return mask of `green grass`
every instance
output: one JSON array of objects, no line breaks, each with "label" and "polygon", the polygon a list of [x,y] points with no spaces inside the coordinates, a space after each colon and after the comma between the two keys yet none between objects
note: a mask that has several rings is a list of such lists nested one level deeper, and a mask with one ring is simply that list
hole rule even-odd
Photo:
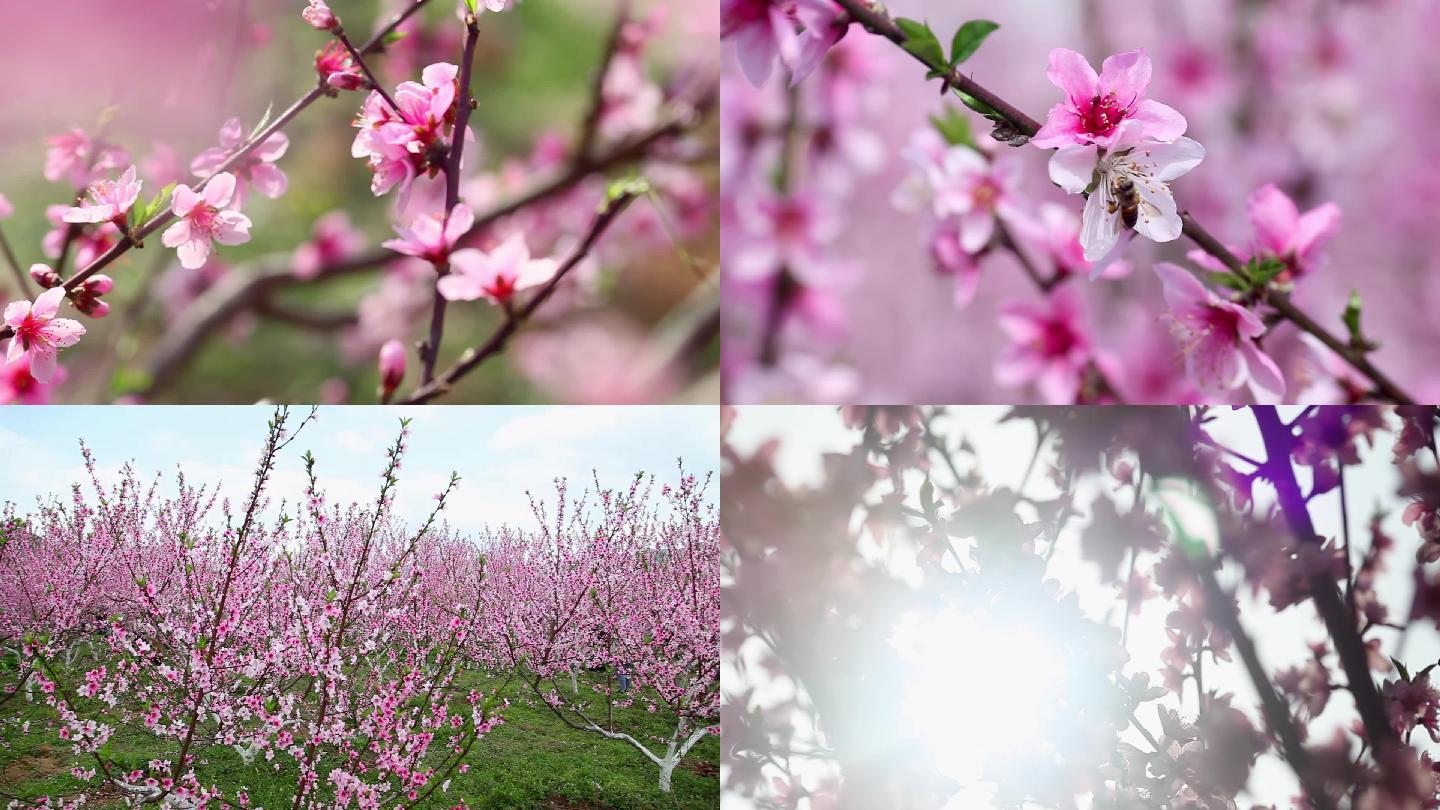
[{"label": "green grass", "polygon": [[[522,684],[513,681],[504,691],[512,703],[504,712],[506,723],[476,743],[468,755],[469,773],[453,776],[450,792],[426,806],[447,808],[463,798],[468,806],[483,808],[705,808],[718,806],[719,740],[711,735],[698,744],[675,770],[672,791],[668,796],[658,790],[658,768],[627,744],[568,728]],[[19,696],[0,707],[0,791],[24,798],[78,795],[86,786],[68,774],[72,765],[93,766],[93,760],[76,755],[44,725],[54,713],[40,703],[30,704]],[[275,770],[260,759],[247,767],[232,748],[220,746],[200,750],[197,770],[203,782],[231,790],[242,785],[249,790],[253,805],[273,809],[289,806],[295,769]],[[152,758],[165,758],[174,752],[174,740],[168,747],[130,729],[121,729],[109,743],[111,758],[123,767],[138,768]],[[616,711],[618,726],[640,738],[667,736],[673,729],[673,718],[663,713],[650,714],[638,706]],[[465,687],[492,689],[502,686],[502,679],[477,677],[466,680]],[[115,807],[122,806],[113,792],[102,792],[86,806]],[[22,735],[18,724],[31,720],[31,733]]]}]

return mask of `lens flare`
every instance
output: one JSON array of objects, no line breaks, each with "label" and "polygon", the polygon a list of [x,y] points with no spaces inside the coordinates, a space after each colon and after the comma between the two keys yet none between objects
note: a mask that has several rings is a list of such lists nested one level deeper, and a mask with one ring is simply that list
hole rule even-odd
[{"label": "lens flare", "polygon": [[1002,763],[1026,754],[1045,739],[1045,731],[1059,710],[1069,663],[1064,645],[1034,626],[946,608],[931,616],[908,614],[897,626],[890,642],[910,670],[903,687],[902,716],[905,731],[924,740],[941,773],[963,782],[982,781],[986,763]]}]

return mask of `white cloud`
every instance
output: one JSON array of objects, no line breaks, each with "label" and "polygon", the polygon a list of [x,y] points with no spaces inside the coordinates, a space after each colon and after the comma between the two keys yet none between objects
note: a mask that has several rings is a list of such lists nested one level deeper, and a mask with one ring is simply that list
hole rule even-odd
[{"label": "white cloud", "polygon": [[555,446],[615,430],[624,420],[625,412],[622,408],[588,407],[552,407],[539,412],[520,416],[503,424],[492,434],[489,444],[495,450],[515,450],[538,444]]}]

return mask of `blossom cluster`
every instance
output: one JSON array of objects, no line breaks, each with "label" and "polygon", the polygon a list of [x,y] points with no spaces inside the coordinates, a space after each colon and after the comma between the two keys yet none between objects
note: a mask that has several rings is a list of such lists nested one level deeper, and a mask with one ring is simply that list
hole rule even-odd
[{"label": "blossom cluster", "polygon": [[[1288,92],[1289,73],[1254,74],[1250,98],[1239,98],[1207,41],[1160,36],[1161,49],[1135,48],[1111,54],[1095,67],[1077,49],[1052,47],[1045,65],[1031,63],[1059,93],[1042,120],[1031,119],[1004,99],[1017,58],[993,73],[964,63],[1013,42],[995,22],[971,19],[946,38],[922,20],[892,17],[878,5],[846,0],[738,0],[722,4],[722,37],[732,60],[722,121],[722,201],[726,207],[726,397],[732,401],[914,401],[936,387],[952,398],[1032,399],[1053,403],[1415,400],[1416,385],[1397,385],[1368,361],[1381,347],[1360,322],[1364,298],[1352,291],[1334,316],[1308,311],[1315,297],[1348,282],[1322,280],[1329,242],[1340,232],[1341,208],[1323,196],[1340,186],[1243,152],[1221,137],[1231,105],[1246,101],[1241,127],[1269,120],[1263,97]],[[1260,57],[1279,47],[1279,29],[1316,29],[1314,43],[1335,42],[1337,20],[1232,19],[1218,10],[1196,14],[1247,32],[1241,40]],[[895,210],[921,221],[918,246],[893,230],[905,220],[879,208],[869,188],[855,189],[854,176],[909,174],[889,198]],[[1210,235],[1196,213],[1239,233],[1242,225],[1215,203],[1238,189],[1252,236],[1232,240]],[[923,79],[940,82],[942,105],[912,103]],[[1049,152],[1046,171],[1027,171],[1030,146]],[[935,293],[936,276],[953,285],[949,313]],[[1306,146],[1297,135],[1290,143],[1266,143],[1271,155]],[[887,80],[882,117],[880,94],[864,90],[882,74]],[[1359,67],[1336,53],[1336,73]],[[917,92],[897,93],[901,70]],[[1178,197],[1172,185],[1183,180],[1192,195]],[[1184,238],[1196,245],[1186,253],[1170,245]],[[929,113],[924,126],[896,124]]]}]

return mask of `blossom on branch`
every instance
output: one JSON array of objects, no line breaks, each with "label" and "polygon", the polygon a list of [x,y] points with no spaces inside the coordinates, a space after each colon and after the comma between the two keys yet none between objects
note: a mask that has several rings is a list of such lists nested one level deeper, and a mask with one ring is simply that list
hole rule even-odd
[{"label": "blossom on branch", "polygon": [[1181,138],[1173,143],[1145,143],[1122,152],[1102,154],[1096,146],[1068,146],[1057,151],[1049,165],[1051,179],[1070,194],[1089,192],[1082,218],[1081,240],[1086,261],[1096,262],[1105,257],[1117,244],[1124,224],[1125,202],[1121,198],[1125,186],[1134,187],[1136,210],[1135,231],[1157,242],[1173,241],[1181,235],[1183,224],[1168,183],[1186,174],[1203,160],[1206,151],[1199,143],[1189,138]]},{"label": "blossom on branch", "polygon": [[1260,348],[1255,341],[1266,333],[1266,328],[1260,318],[1248,309],[1220,297],[1206,288],[1190,273],[1171,263],[1158,263],[1155,268],[1163,283],[1172,331],[1180,342],[1188,376],[1202,392],[1208,395],[1223,395],[1247,383],[1255,395],[1265,401],[1276,401],[1284,394],[1285,382],[1277,366]]},{"label": "blossom on branch", "polygon": [[221,173],[210,179],[199,193],[182,184],[176,187],[172,201],[172,211],[179,219],[162,233],[162,243],[167,247],[176,248],[181,265],[187,269],[196,269],[204,265],[212,250],[212,242],[228,245],[237,245],[250,241],[251,220],[239,211],[229,209],[235,194],[236,178],[228,173]]},{"label": "blossom on branch", "polygon": [[126,214],[138,198],[143,182],[137,179],[137,169],[132,164],[118,180],[100,179],[90,184],[86,191],[88,199],[81,202],[80,206],[67,209],[62,216],[65,223],[91,223],[114,222],[124,225]]},{"label": "blossom on branch", "polygon": [[558,262],[552,258],[532,258],[523,233],[516,232],[490,252],[469,248],[454,252],[450,257],[451,273],[437,281],[439,292],[448,300],[473,300],[485,298],[501,305],[507,305],[518,291],[539,286],[551,280],[558,270]]},{"label": "blossom on branch", "polygon": [[1066,98],[1051,108],[1044,124],[1030,142],[1041,149],[1091,145],[1106,149],[1123,149],[1147,140],[1170,142],[1184,134],[1188,123],[1177,111],[1163,104],[1143,98],[1152,74],[1152,61],[1143,49],[1112,55],[1106,59],[1098,76],[1082,55],[1063,47],[1051,51],[1047,76],[1052,83],[1065,92]]},{"label": "blossom on branch", "polygon": [[76,320],[56,317],[60,304],[67,296],[63,287],[56,287],[43,293],[32,303],[28,301],[13,301],[4,309],[4,323],[15,332],[10,340],[6,360],[8,366],[28,358],[30,375],[39,383],[50,383],[55,373],[59,349],[75,345],[86,332],[85,327]]},{"label": "blossom on branch", "polygon": [[[228,170],[236,179],[233,204],[237,207],[243,206],[248,186],[252,185],[264,196],[274,199],[284,194],[288,185],[287,175],[273,164],[286,153],[289,145],[288,136],[277,131]],[[190,170],[199,178],[208,178],[247,143],[239,118],[231,118],[224,123],[220,131],[220,146],[205,150],[190,163]]]},{"label": "blossom on branch", "polygon": [[411,184],[422,174],[434,174],[442,169],[451,147],[447,141],[454,124],[459,69],[453,64],[436,62],[422,71],[422,83],[402,82],[394,94],[395,108],[378,92],[370,92],[354,125],[358,131],[352,145],[352,156],[366,160],[373,173],[371,188],[374,196],[381,196],[399,185],[402,208],[407,200]]}]

